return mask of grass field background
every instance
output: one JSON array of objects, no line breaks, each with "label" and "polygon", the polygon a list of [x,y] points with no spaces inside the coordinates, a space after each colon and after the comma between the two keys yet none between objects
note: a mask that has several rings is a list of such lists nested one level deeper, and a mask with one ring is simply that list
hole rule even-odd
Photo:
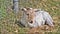
[{"label": "grass field background", "polygon": [[[15,14],[11,8],[12,8],[13,4],[13,2],[12,4],[13,0],[0,0],[0,34],[25,34],[26,33],[28,28],[22,28],[20,27],[16,24],[15,23],[16,18],[18,20],[20,20],[21,15],[21,11],[20,10],[18,14],[17,15],[17,17]],[[55,24],[54,31],[50,32],[43,31],[44,33],[45,34],[60,34],[60,0],[19,0],[19,8],[26,7],[39,8],[40,8],[48,12],[49,12],[53,19]]]}]

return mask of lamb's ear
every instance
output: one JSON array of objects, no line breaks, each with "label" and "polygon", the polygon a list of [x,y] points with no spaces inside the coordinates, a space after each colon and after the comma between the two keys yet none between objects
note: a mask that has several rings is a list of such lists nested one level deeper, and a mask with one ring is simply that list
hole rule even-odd
[{"label": "lamb's ear", "polygon": [[38,9],[34,9],[35,12],[41,11]]},{"label": "lamb's ear", "polygon": [[26,8],[28,10],[32,10],[32,8],[28,8],[30,7]]},{"label": "lamb's ear", "polygon": [[27,9],[25,8],[20,9],[23,11],[27,11]]},{"label": "lamb's ear", "polygon": [[33,8],[30,8],[31,11]]}]

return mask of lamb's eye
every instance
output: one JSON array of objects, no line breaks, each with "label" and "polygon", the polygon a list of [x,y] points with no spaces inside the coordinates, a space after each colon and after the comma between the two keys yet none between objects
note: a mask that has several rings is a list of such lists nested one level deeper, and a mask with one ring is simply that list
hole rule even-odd
[{"label": "lamb's eye", "polygon": [[28,13],[27,15],[29,15]]}]

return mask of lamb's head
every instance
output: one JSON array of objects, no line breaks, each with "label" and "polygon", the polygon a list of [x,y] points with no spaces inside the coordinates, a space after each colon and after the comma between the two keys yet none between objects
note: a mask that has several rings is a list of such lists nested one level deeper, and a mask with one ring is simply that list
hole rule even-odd
[{"label": "lamb's head", "polygon": [[34,23],[35,11],[37,9],[29,8],[22,8],[22,10],[27,16],[27,21],[30,23]]}]

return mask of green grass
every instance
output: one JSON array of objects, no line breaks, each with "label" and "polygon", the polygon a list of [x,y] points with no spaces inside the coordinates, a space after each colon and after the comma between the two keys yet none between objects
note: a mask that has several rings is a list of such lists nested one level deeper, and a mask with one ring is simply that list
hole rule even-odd
[{"label": "green grass", "polygon": [[[19,12],[17,16],[17,18],[14,12],[13,11],[12,9],[11,11],[11,6],[13,5],[12,2],[12,0],[0,0],[0,34],[24,34],[28,31],[27,28],[23,28],[19,27],[16,23],[15,25],[15,21],[16,19],[20,20],[21,13]],[[50,32],[48,32],[42,31],[46,33],[44,34],[60,34],[60,20],[59,22],[60,18],[60,0],[19,0],[19,6],[20,8],[25,7],[39,8],[40,8],[48,12],[49,12],[53,19],[55,23],[54,31]]]}]

